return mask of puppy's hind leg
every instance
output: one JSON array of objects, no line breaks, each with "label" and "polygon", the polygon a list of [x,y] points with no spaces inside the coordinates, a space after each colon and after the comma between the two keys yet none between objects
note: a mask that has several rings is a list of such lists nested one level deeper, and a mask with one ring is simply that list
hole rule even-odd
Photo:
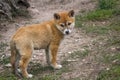
[{"label": "puppy's hind leg", "polygon": [[17,54],[15,63],[14,68],[14,74],[20,78],[23,78],[22,74],[18,71],[19,62],[20,58],[20,56],[21,55]]},{"label": "puppy's hind leg", "polygon": [[24,51],[24,54],[26,55],[21,55],[20,62],[19,66],[20,64],[20,68],[22,72],[23,77],[30,78],[34,75],[30,74],[28,74],[27,69],[29,62],[31,58],[32,52],[31,50],[26,50],[28,51]]},{"label": "puppy's hind leg", "polygon": [[11,54],[10,61],[12,66],[13,72],[14,74],[20,78],[22,78],[22,77],[19,72],[18,69],[18,68],[20,57],[19,51],[17,50],[15,45],[12,41],[10,45],[11,50]]}]

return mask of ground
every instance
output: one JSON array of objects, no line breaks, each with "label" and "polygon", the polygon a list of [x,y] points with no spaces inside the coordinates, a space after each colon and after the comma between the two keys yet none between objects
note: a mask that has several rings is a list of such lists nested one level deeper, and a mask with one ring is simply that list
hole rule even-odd
[{"label": "ground", "polygon": [[[60,46],[58,53],[58,63],[61,63],[63,66],[64,67],[60,70],[55,70],[48,67],[47,66],[45,59],[45,55],[43,50],[38,50],[33,52],[33,57],[32,55],[30,66],[29,64],[28,72],[32,72],[35,77],[30,80],[40,80],[38,79],[47,80],[96,80],[97,76],[97,75],[101,69],[105,68],[105,64],[98,63],[96,60],[96,57],[97,55],[93,53],[91,54],[88,48],[91,48],[92,50],[93,41],[94,43],[97,39],[92,37],[88,35],[86,35],[86,33],[79,28],[75,27],[73,33],[65,37]],[[15,31],[20,27],[27,25],[39,23],[43,21],[49,20],[49,19],[53,18],[53,14],[56,12],[62,11],[65,10],[71,10],[71,9],[75,10],[76,13],[74,14],[80,14],[80,11],[89,11],[95,8],[95,2],[92,0],[64,0],[66,1],[59,0],[53,1],[55,0],[31,0],[31,8],[29,8],[30,14],[33,16],[30,18],[20,18],[20,17],[11,22],[7,22],[1,23],[8,29],[3,29],[0,33],[1,35],[2,33],[0,40],[1,44],[3,44],[4,48],[3,47],[4,51],[1,51],[0,55],[2,61],[6,56],[8,58],[10,55],[9,44],[10,38]],[[13,74],[5,75],[3,74],[11,73],[11,69],[9,67],[5,67],[8,65],[3,65],[3,63],[1,63],[0,69],[0,73],[1,75],[7,77],[3,80],[7,80],[8,79],[13,80],[12,78],[17,79],[13,77],[11,78],[9,77]],[[10,72],[5,72],[5,70],[7,70]]]}]

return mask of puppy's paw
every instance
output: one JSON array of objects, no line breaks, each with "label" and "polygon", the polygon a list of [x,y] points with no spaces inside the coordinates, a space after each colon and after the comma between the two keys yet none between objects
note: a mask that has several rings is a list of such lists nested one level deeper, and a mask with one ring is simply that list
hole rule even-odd
[{"label": "puppy's paw", "polygon": [[55,69],[61,69],[62,67],[62,65],[58,65],[58,64],[54,66],[53,65],[51,66]]},{"label": "puppy's paw", "polygon": [[19,73],[21,73],[21,69],[17,69]]},{"label": "puppy's paw", "polygon": [[34,76],[32,74],[28,74],[28,77],[26,78],[32,78]]}]

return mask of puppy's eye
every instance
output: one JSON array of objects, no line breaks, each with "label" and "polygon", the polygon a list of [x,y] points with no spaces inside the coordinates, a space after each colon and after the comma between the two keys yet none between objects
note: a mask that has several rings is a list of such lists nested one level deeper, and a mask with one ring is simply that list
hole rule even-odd
[{"label": "puppy's eye", "polygon": [[71,25],[70,21],[68,24],[69,25]]},{"label": "puppy's eye", "polygon": [[64,24],[60,24],[61,27],[64,27]]}]

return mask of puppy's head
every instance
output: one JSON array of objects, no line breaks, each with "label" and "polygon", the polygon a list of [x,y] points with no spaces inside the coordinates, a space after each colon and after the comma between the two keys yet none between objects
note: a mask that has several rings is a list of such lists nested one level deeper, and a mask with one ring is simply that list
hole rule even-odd
[{"label": "puppy's head", "polygon": [[68,34],[67,35],[71,33],[73,28],[74,28],[75,22],[74,11],[72,10],[68,12],[64,12],[56,13],[54,14],[54,18],[56,25],[56,26],[58,29],[59,30],[64,34]]}]

